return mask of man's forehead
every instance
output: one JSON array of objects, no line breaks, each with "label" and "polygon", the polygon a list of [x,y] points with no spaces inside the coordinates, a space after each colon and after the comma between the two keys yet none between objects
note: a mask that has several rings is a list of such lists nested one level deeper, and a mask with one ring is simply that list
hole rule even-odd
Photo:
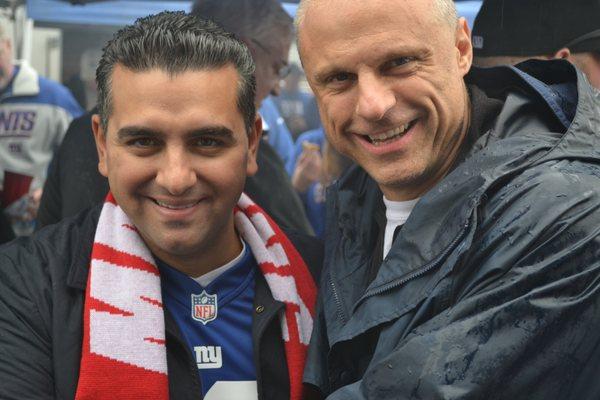
[{"label": "man's forehead", "polygon": [[[334,3],[318,0],[312,0],[299,25],[299,49],[303,62],[309,62],[308,69],[319,68],[314,62],[328,60],[327,64],[336,64],[343,61],[335,59],[342,54],[350,55],[360,53],[360,59],[364,60],[389,55],[401,56],[405,53],[423,52],[431,46],[431,42],[445,35],[439,32],[447,26],[439,23],[439,19],[432,15],[431,7],[424,7],[433,0],[406,1],[402,0],[392,0],[398,7],[391,8],[390,3],[380,0],[371,0],[367,2],[359,0],[329,0]],[[332,18],[331,13],[336,9],[336,1],[341,9]]]},{"label": "man's forehead", "polygon": [[160,68],[141,71],[134,71],[117,63],[113,72],[112,87],[112,110],[110,119],[118,125],[126,120],[128,124],[132,121],[153,121],[174,115],[182,117],[188,114],[193,114],[195,123],[217,122],[221,124],[237,124],[244,119],[237,104],[238,92],[238,73],[233,65],[227,65],[219,68],[191,69],[172,74]]},{"label": "man's forehead", "polygon": [[[410,1],[402,0],[309,0],[302,12],[298,26],[300,43],[306,37],[314,35],[313,40],[325,40],[342,34],[349,38],[353,36],[362,37],[365,30],[373,31],[380,25],[390,23],[409,31],[411,27],[438,21],[434,16],[436,11],[433,7],[436,0],[414,0]],[[378,23],[368,23],[374,21]]]}]

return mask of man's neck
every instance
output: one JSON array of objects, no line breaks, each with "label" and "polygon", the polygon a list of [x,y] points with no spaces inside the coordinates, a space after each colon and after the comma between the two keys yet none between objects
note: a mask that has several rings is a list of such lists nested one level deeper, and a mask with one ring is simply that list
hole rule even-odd
[{"label": "man's neck", "polygon": [[230,240],[222,241],[216,245],[208,246],[206,250],[199,251],[193,254],[175,255],[163,251],[159,249],[150,249],[154,255],[165,263],[183,273],[191,277],[198,277],[210,272],[226,264],[236,258],[242,251],[243,245],[238,234],[233,230]]}]

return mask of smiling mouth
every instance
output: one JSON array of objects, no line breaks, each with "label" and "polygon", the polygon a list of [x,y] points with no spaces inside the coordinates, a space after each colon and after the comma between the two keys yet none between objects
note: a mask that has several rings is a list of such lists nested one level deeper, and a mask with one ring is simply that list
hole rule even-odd
[{"label": "smiling mouth", "polygon": [[173,204],[166,202],[160,201],[156,199],[153,198],[154,203],[161,207],[171,210],[182,210],[191,208],[200,203],[201,199],[199,200],[183,204]]},{"label": "smiling mouth", "polygon": [[384,144],[395,140],[403,136],[413,127],[417,120],[414,120],[409,123],[400,126],[388,131],[381,134],[373,135],[365,135],[364,138],[370,143],[376,146]]}]

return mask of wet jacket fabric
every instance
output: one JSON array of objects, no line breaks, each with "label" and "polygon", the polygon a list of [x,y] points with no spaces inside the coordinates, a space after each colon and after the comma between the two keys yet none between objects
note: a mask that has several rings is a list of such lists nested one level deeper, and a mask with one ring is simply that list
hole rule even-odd
[{"label": "wet jacket fabric", "polygon": [[600,211],[600,131],[599,100],[581,74],[565,62],[529,62],[518,66],[471,71],[466,80],[503,104],[491,127],[469,144],[460,163],[419,201],[371,282],[367,276],[378,231],[373,217],[383,196],[374,181],[360,168],[353,169],[328,192],[328,230],[318,312],[304,380],[318,386],[329,400],[385,399],[600,399]]},{"label": "wet jacket fabric", "polygon": [[[34,399],[74,399],[79,375],[83,330],[83,311],[92,245],[101,207],[99,206],[60,223],[43,229],[30,238],[20,238],[0,247],[0,361],[0,398],[13,400]],[[278,315],[283,311],[284,304],[274,300],[262,273],[256,277],[252,331],[259,400],[289,399],[289,379]],[[198,377],[196,361],[171,314],[165,308],[165,323],[170,400],[197,400],[202,398],[201,384]],[[289,237],[317,280],[322,258],[322,247],[316,238],[288,233]]]}]

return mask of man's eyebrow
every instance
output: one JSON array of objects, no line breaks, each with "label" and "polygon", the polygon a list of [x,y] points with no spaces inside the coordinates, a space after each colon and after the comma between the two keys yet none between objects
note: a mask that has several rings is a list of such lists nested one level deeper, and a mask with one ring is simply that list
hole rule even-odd
[{"label": "man's eyebrow", "polygon": [[208,136],[216,136],[226,138],[233,138],[234,134],[232,130],[224,126],[216,125],[218,126],[210,126],[192,130],[186,135],[191,137]]},{"label": "man's eyebrow", "polygon": [[145,127],[137,126],[130,126],[121,128],[117,132],[117,136],[119,140],[125,140],[133,138],[142,137],[159,137],[163,135],[161,132]]},{"label": "man's eyebrow", "polygon": [[[120,129],[117,133],[118,139],[122,141],[128,140],[133,138],[148,137],[160,138],[165,136],[164,132],[141,126],[128,126]],[[211,136],[216,136],[226,138],[233,138],[234,134],[232,130],[224,126],[220,126],[210,126],[191,130],[185,134],[191,138],[210,135]]]},{"label": "man's eyebrow", "polygon": [[[423,58],[432,53],[426,46],[403,45],[396,48],[387,49],[379,54],[377,58],[383,63],[396,59],[404,57],[412,57]],[[338,74],[350,74],[354,73],[340,66],[334,65],[329,65],[328,67],[320,71],[316,71],[314,75],[315,82],[321,84],[325,84],[329,78]]]}]

